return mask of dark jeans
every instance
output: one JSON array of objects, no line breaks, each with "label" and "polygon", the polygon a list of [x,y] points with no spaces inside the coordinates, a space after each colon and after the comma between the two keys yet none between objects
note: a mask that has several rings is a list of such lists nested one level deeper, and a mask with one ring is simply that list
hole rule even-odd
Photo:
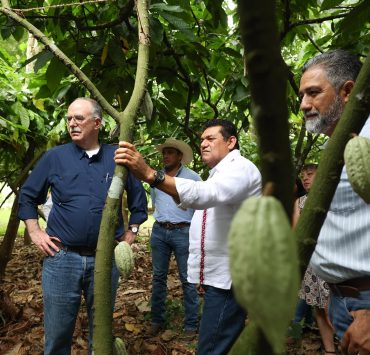
[{"label": "dark jeans", "polygon": [[197,355],[226,355],[239,335],[245,327],[246,313],[241,306],[238,305],[234,297],[232,290],[226,290],[209,286],[203,286],[205,291],[204,298],[204,304],[199,334],[198,348]]},{"label": "dark jeans", "polygon": [[[42,281],[44,312],[45,344],[44,354],[57,355],[69,355],[71,351],[72,338],[81,302],[81,295],[83,294],[85,298],[88,316],[89,326],[89,353],[91,353],[92,345],[93,315],[93,302],[94,274],[95,256],[81,256],[77,253],[61,250],[52,257],[45,257],[43,262]],[[112,281],[113,305],[118,284],[119,274],[113,261]]]},{"label": "dark jeans", "polygon": [[312,307],[306,303],[306,301],[302,299],[299,299],[297,303],[294,320],[293,319],[293,323],[300,323],[303,319],[304,321],[304,325],[306,325],[310,326],[313,324],[313,320]]},{"label": "dark jeans", "polygon": [[164,325],[165,321],[165,304],[167,293],[167,278],[171,254],[174,253],[181,282],[184,296],[184,303],[185,315],[184,324],[185,330],[196,330],[198,327],[198,313],[199,301],[197,292],[194,284],[190,284],[187,280],[187,264],[189,252],[189,227],[169,230],[161,227],[156,222],[152,229],[151,240],[153,275],[152,295],[151,304],[151,308],[152,324]]}]

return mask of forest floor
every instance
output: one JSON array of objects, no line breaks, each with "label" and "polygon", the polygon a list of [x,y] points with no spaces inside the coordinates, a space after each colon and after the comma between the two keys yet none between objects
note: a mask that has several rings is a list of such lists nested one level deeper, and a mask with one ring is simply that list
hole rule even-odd
[{"label": "forest floor", "polygon": [[[150,336],[150,303],[151,281],[151,259],[148,244],[148,237],[141,237],[134,247],[136,267],[129,280],[120,284],[117,295],[113,329],[114,335],[124,339],[129,355],[145,354],[164,355],[195,354],[196,340],[190,341],[183,335],[182,328],[183,309],[181,300],[182,292],[174,259],[171,263],[168,284],[167,317],[168,325],[166,331],[156,337]],[[24,246],[22,238],[17,238],[12,259],[8,265],[5,278],[0,288],[0,354],[16,355],[43,354],[43,317],[41,287],[40,283],[41,279],[42,256],[34,245]],[[318,330],[314,329],[299,336],[297,341],[289,341],[287,348],[287,355],[314,355],[323,354]],[[87,354],[87,331],[88,327],[85,307],[83,303],[77,320],[72,349],[72,355]]]}]

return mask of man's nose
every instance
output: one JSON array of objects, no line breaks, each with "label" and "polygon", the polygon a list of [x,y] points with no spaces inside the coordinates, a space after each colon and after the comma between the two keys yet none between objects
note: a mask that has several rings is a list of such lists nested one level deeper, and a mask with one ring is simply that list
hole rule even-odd
[{"label": "man's nose", "polygon": [[312,100],[305,95],[304,95],[302,99],[301,98],[300,108],[303,112],[310,111],[312,108]]}]

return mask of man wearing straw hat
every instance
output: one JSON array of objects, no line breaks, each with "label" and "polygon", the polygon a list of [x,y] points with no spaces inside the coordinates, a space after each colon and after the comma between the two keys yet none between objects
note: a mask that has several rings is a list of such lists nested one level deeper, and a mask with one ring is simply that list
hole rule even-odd
[{"label": "man wearing straw hat", "polygon": [[[191,337],[195,337],[198,326],[198,297],[195,285],[187,282],[187,264],[189,252],[189,229],[191,220],[194,213],[193,209],[182,209],[177,206],[172,197],[156,188],[152,186],[151,193],[153,205],[155,208],[154,215],[155,221],[151,235],[152,264],[153,268],[152,294],[151,307],[151,317],[152,324],[151,331],[154,336],[165,329],[165,305],[167,289],[167,280],[170,258],[173,252],[175,256],[183,291],[185,315],[184,326],[186,336]],[[169,138],[162,144],[155,147],[162,155],[164,168],[162,169],[163,173],[173,177],[179,177],[196,181],[202,180],[198,174],[183,165],[190,163],[193,159],[193,155],[191,147],[185,142],[171,138]]]}]

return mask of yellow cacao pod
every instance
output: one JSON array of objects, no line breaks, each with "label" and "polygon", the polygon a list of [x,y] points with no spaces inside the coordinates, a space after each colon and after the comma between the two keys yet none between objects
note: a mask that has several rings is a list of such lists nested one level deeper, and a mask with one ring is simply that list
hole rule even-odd
[{"label": "yellow cacao pod", "polygon": [[116,355],[127,355],[127,351],[126,350],[124,341],[121,338],[117,337],[114,339],[113,348],[113,354]]},{"label": "yellow cacao pod", "polygon": [[120,275],[126,279],[130,276],[132,271],[134,267],[134,256],[131,247],[126,241],[121,241],[115,248],[114,252],[115,258],[115,262]]},{"label": "yellow cacao pod", "polygon": [[368,138],[357,136],[348,141],[345,148],[344,153],[344,157],[348,178],[353,189],[367,204],[370,204],[370,141]]},{"label": "yellow cacao pod", "polygon": [[285,340],[287,328],[294,314],[298,290],[300,282],[296,241],[293,236],[292,230],[286,214],[280,202],[275,197],[265,196],[260,198],[252,197],[245,200],[233,218],[229,234],[229,244],[230,266],[234,292],[237,300],[248,312],[248,317],[258,325],[276,353],[283,353],[285,346]]}]

